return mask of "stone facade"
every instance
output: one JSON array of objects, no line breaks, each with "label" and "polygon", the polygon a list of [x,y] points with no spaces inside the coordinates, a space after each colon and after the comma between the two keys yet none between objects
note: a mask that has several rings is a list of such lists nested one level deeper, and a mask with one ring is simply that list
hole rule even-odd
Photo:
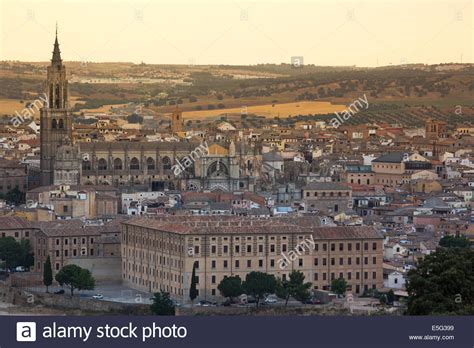
[{"label": "stone facade", "polygon": [[328,214],[335,214],[349,210],[352,206],[352,191],[350,187],[337,183],[329,182],[331,183],[321,183],[315,182],[303,187],[303,199],[305,207],[305,211],[310,212],[317,211]]},{"label": "stone facade", "polygon": [[[170,293],[172,297],[187,302],[193,265],[197,261],[196,275],[198,279],[197,286],[199,292],[198,299],[219,299],[219,292],[217,286],[224,276],[239,275],[243,280],[248,272],[255,271],[266,272],[285,279],[293,269],[304,273],[306,280],[312,283],[313,289],[328,289],[332,280],[342,277],[347,281],[352,291],[359,294],[368,289],[382,288],[383,284],[382,264],[383,260],[383,237],[371,227],[318,227],[314,218],[304,218],[244,219],[233,217],[198,217],[194,216],[178,223],[171,218],[154,219],[146,218],[136,218],[122,223],[122,278],[125,284],[139,290],[155,292],[161,289]],[[300,256],[285,268],[280,268],[280,260],[303,241],[312,236],[315,242],[314,248],[306,248]]]},{"label": "stone facade", "polygon": [[[49,100],[49,104],[41,109],[41,186],[65,184],[69,185],[82,184],[88,185],[139,186],[155,191],[170,190],[220,190],[224,191],[247,190],[254,190],[256,179],[260,176],[262,160],[260,147],[254,144],[250,145],[243,143],[210,144],[207,153],[199,153],[195,150],[203,144],[184,142],[84,142],[80,145],[73,142],[73,123],[68,101],[68,85],[66,77],[66,71],[61,59],[58,41],[56,36],[53,55],[45,84]],[[177,109],[172,113],[172,133],[183,132],[183,122],[181,110]],[[193,160],[177,176],[172,166],[180,165],[187,157]]]}]

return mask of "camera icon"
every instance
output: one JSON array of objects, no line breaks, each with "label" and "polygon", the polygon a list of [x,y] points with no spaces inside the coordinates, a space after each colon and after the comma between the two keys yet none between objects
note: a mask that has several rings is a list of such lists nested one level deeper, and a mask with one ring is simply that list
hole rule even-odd
[{"label": "camera icon", "polygon": [[17,342],[36,342],[36,323],[34,322],[17,322],[16,327],[16,338]]}]

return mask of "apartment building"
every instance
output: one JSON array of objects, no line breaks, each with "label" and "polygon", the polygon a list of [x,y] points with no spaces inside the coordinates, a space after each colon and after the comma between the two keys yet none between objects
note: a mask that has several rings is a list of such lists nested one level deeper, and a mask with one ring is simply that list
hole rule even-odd
[{"label": "apartment building", "polygon": [[[54,274],[58,271],[72,259],[101,257],[113,255],[116,249],[115,256],[119,256],[119,249],[120,225],[121,219],[117,219],[105,224],[93,224],[85,225],[83,221],[79,220],[73,220],[46,222],[38,224],[38,229],[34,234],[34,248],[35,258],[34,271],[39,272],[43,271],[44,264],[49,254]],[[116,245],[112,245],[114,240]]]},{"label": "apartment building", "polygon": [[12,216],[4,216],[0,218],[0,238],[7,237],[12,237],[19,241],[22,239],[27,239],[32,240],[33,235],[36,230],[35,225],[29,221],[20,217]]},{"label": "apartment building", "polygon": [[366,185],[370,185],[374,184],[375,175],[372,171],[371,165],[347,165],[344,171],[341,176],[341,179],[347,183],[354,184]]},{"label": "apartment building", "polygon": [[[285,279],[293,269],[304,273],[307,281],[311,281],[314,289],[329,289],[332,280],[341,277],[347,281],[351,290],[357,294],[362,294],[364,290],[383,287],[382,263],[383,259],[383,236],[372,227],[320,227],[317,219],[310,217],[252,219],[236,217],[188,216],[186,220],[178,221],[168,218],[152,218],[138,217],[122,222],[122,277],[125,284],[138,290],[153,292],[161,290],[170,292],[171,296],[184,302],[190,301],[188,297],[193,265],[197,265],[196,274],[199,299],[219,299],[220,295],[217,286],[224,276],[239,275],[243,280],[248,272],[255,271],[266,272]],[[286,267],[281,268],[282,260],[296,250],[300,251],[297,259],[292,260]],[[309,241],[314,241],[314,247]]]},{"label": "apartment building", "polygon": [[403,183],[405,168],[404,155],[401,153],[390,153],[380,156],[379,158],[372,160],[372,170],[375,174],[375,178],[374,183],[379,185],[383,185],[390,186],[399,185]]},{"label": "apartment building", "polygon": [[26,165],[25,165],[13,160],[8,160],[0,157],[0,193],[4,195],[15,188],[17,188],[24,193],[28,187],[28,173]]},{"label": "apartment building", "polygon": [[119,200],[116,188],[110,187],[87,186],[75,185],[51,185],[36,188],[27,192],[26,199],[29,205],[36,205],[50,207],[56,219],[61,220],[79,218],[91,219],[107,215],[114,215],[118,213],[119,205]]}]

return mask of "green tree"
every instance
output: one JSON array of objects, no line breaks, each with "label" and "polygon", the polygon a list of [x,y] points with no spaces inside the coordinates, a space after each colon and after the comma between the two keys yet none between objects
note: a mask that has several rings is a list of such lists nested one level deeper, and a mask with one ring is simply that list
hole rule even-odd
[{"label": "green tree", "polygon": [[238,276],[224,276],[224,277],[221,281],[217,287],[221,294],[223,296],[227,298],[231,301],[233,301],[233,298],[238,296],[242,294],[243,293],[242,284],[241,278]]},{"label": "green tree", "polygon": [[46,287],[46,292],[49,292],[49,286],[53,285],[52,284],[53,278],[51,262],[49,254],[44,264],[43,273],[43,283]]},{"label": "green tree", "polygon": [[393,303],[395,300],[395,295],[393,290],[391,288],[387,293],[386,295],[388,304],[393,304]]},{"label": "green tree", "polygon": [[284,280],[278,277],[276,286],[275,293],[278,297],[285,300],[285,306],[286,306],[291,295],[290,294],[290,283],[288,280]]},{"label": "green tree", "polygon": [[25,199],[26,195],[25,193],[20,191],[17,185],[16,187],[7,192],[5,196],[5,200],[9,203],[11,204],[18,205],[24,203],[25,203]]},{"label": "green tree", "polygon": [[470,246],[470,241],[464,236],[445,236],[440,240],[439,244],[440,246],[448,248],[469,248]]},{"label": "green tree", "polygon": [[342,295],[346,292],[347,286],[347,282],[342,278],[336,278],[338,279],[334,279],[331,284],[331,291],[337,294],[338,295]]},{"label": "green tree", "polygon": [[266,273],[253,271],[246,275],[246,279],[243,284],[243,289],[247,295],[251,295],[255,298],[256,302],[256,307],[258,307],[261,299],[265,296],[269,294],[275,293],[277,283],[276,278],[272,275]]},{"label": "green tree", "polygon": [[151,306],[151,310],[154,314],[159,315],[166,315],[170,316],[175,315],[175,306],[173,301],[172,301],[168,292],[160,291],[162,292],[156,293],[155,293],[152,300],[153,302]]},{"label": "green tree", "polygon": [[407,313],[410,315],[459,315],[474,314],[474,251],[464,248],[438,248],[436,252],[426,256],[417,264],[417,269],[408,271],[406,288],[409,295],[407,303]]},{"label": "green tree", "polygon": [[139,115],[134,113],[134,114],[129,115],[127,118],[128,123],[132,124],[136,124],[137,123],[142,124],[143,122],[143,117]]},{"label": "green tree", "polygon": [[290,297],[292,297],[298,301],[303,302],[307,300],[310,296],[309,290],[311,287],[311,282],[304,282],[305,278],[304,274],[299,271],[292,271],[289,276],[289,280],[283,280],[279,279],[277,280],[276,293],[277,296],[285,300],[285,307],[288,302]]},{"label": "green tree", "polygon": [[11,267],[15,267],[19,265],[19,257],[21,252],[21,248],[19,243],[12,237],[2,237],[0,240],[0,259],[5,260],[5,268],[7,269]]},{"label": "green tree", "polygon": [[27,239],[23,239],[19,241],[20,252],[18,256],[18,264],[25,267],[29,268],[34,265],[34,255],[32,251],[31,242]]},{"label": "green tree", "polygon": [[82,290],[93,290],[95,286],[95,280],[92,276],[89,270],[80,267],[76,265],[66,265],[56,274],[55,279],[62,286],[64,285],[70,288],[69,289],[72,297],[75,289]]},{"label": "green tree", "polygon": [[193,265],[193,269],[192,272],[190,289],[189,296],[191,300],[191,304],[195,300],[198,294],[197,285],[196,271],[197,265],[197,261],[195,261]]}]

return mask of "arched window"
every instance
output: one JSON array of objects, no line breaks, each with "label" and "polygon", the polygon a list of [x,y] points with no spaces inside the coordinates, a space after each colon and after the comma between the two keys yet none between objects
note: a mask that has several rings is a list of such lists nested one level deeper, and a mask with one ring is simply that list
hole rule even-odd
[{"label": "arched window", "polygon": [[172,166],[171,165],[171,161],[169,157],[165,156],[162,160],[163,165],[163,169],[166,170],[170,170]]},{"label": "arched window", "polygon": [[123,164],[121,159],[120,158],[116,158],[115,160],[114,158],[114,169],[117,170],[122,170],[123,168]]},{"label": "arched window", "polygon": [[99,158],[98,165],[98,169],[99,171],[103,171],[107,170],[107,161],[105,159],[101,158],[100,160]]},{"label": "arched window", "polygon": [[52,128],[55,129],[57,128],[57,121],[58,120],[54,119],[52,121]]},{"label": "arched window", "polygon": [[64,127],[64,123],[63,119],[60,119],[58,124],[58,128],[61,129],[65,128]]},{"label": "arched window", "polygon": [[134,156],[131,160],[130,165],[130,169],[133,170],[138,170],[140,169],[139,160],[135,157]]},{"label": "arched window", "polygon": [[83,160],[82,165],[82,169],[85,170],[91,170],[91,162],[88,160]]},{"label": "arched window", "polygon": [[53,101],[54,87],[52,83],[50,86],[49,104],[49,105],[47,106],[51,108],[53,105]]},{"label": "arched window", "polygon": [[59,85],[56,85],[55,100],[55,105],[57,109],[61,108],[60,101],[60,89]]},{"label": "arched window", "polygon": [[147,162],[147,169],[150,170],[155,170],[155,161],[152,159],[154,158],[148,157]]}]

